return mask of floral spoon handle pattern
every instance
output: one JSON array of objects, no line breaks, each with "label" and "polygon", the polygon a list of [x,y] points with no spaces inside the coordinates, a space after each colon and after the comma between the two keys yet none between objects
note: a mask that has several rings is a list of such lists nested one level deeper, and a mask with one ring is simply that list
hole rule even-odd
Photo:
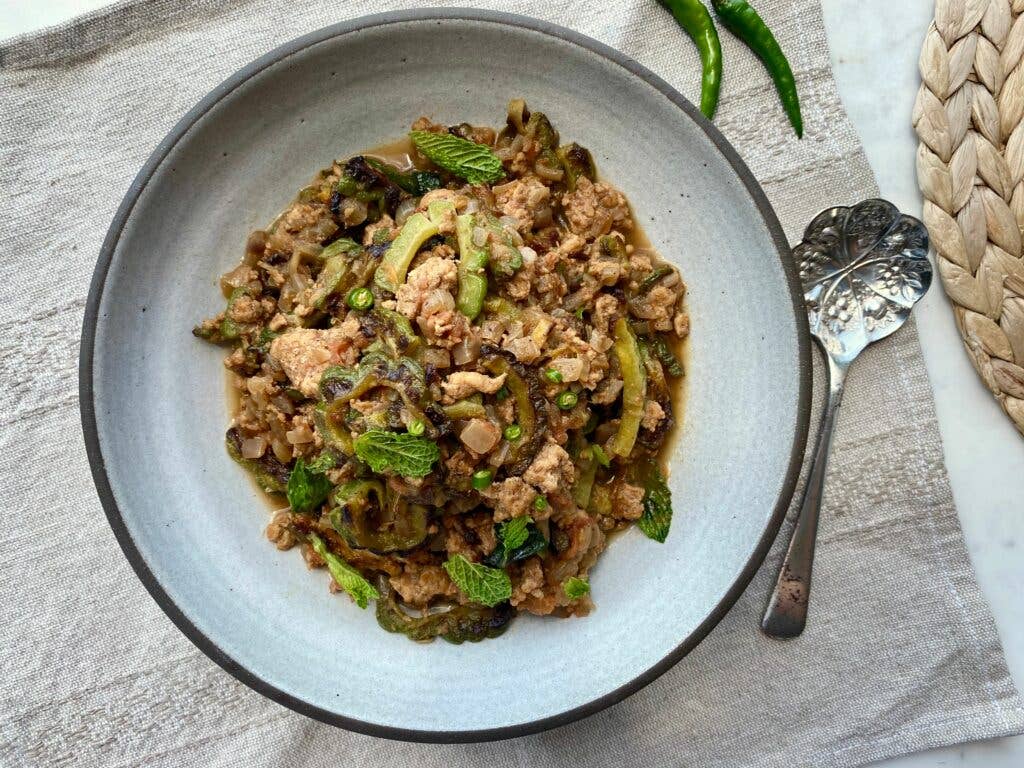
[{"label": "floral spoon handle pattern", "polygon": [[914,304],[924,295],[931,283],[932,269],[928,257],[928,234],[923,224],[915,218],[903,215],[888,201],[871,199],[850,207],[836,207],[821,212],[806,229],[802,242],[793,249],[793,258],[797,260],[811,332],[827,356],[830,390],[793,534],[760,627],[767,635],[778,638],[792,638],[801,634],[806,623],[817,529],[830,446],[849,365],[866,346],[893,333],[907,320]]}]

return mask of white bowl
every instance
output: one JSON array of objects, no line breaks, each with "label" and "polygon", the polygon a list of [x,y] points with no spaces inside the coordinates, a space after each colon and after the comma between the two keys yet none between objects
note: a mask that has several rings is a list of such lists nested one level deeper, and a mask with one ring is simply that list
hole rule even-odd
[{"label": "white bowl", "polygon": [[[388,13],[330,27],[287,44],[247,66],[208,95],[171,131],[140,172],[115,217],[96,268],[83,329],[80,387],[84,431],[99,495],[122,548],[148,590],[186,635],[226,670],[261,693],[310,716],[358,731],[397,738],[440,741],[503,738],[563,724],[614,703],[661,674],[696,645],[732,605],[761,562],[778,529],[794,487],[807,433],[810,379],[808,334],[798,286],[780,226],[755,180],[722,136],[665,82],[617,52],[568,30],[525,18],[471,10]],[[597,610],[584,620],[518,618],[503,637],[476,644],[418,644],[379,629],[373,614],[327,592],[325,576],[308,572],[296,550],[282,555],[263,538],[268,509],[222,448],[228,419],[221,351],[192,338],[191,325],[222,307],[215,278],[238,261],[248,232],[268,222],[323,164],[403,134],[416,116],[496,125],[513,95],[548,114],[563,136],[591,148],[601,172],[627,194],[655,247],[679,266],[687,282],[693,323],[685,426],[673,449],[670,476],[676,514],[668,541],[661,546],[632,531],[616,539],[591,574]]]}]

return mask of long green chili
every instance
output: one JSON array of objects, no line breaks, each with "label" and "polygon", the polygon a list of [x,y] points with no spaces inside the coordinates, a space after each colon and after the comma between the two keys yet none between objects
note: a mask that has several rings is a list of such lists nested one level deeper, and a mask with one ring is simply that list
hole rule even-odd
[{"label": "long green chili", "polygon": [[712,119],[717,107],[722,71],[722,63],[720,41],[711,15],[700,0],[658,0],[673,16],[682,29],[691,37],[698,49],[702,64],[702,78],[700,107],[701,111],[708,119]]},{"label": "long green chili", "polygon": [[762,61],[773,80],[785,111],[798,137],[802,137],[803,127],[799,99],[792,70],[775,37],[755,9],[745,0],[711,0],[716,13],[727,28],[747,45]]}]

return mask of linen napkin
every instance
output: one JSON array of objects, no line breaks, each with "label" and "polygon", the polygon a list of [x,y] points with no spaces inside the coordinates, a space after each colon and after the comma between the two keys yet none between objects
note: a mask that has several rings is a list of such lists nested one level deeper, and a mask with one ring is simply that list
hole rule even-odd
[{"label": "linen napkin", "polygon": [[[4,277],[0,305],[0,493],[8,522],[0,539],[0,764],[7,766],[380,766],[697,766],[731,768],[805,765],[849,766],[931,746],[1016,733],[1024,729],[1024,711],[1007,671],[992,620],[969,566],[946,476],[929,385],[913,326],[868,351],[849,379],[829,476],[808,632],[787,644],[764,638],[756,627],[781,550],[781,537],[762,571],[723,622],[681,663],[642,691],[597,716],[547,733],[500,743],[446,746],[405,744],[356,735],[306,719],[248,690],[194,648],[156,607],[121,556],[93,490],[78,424],[76,379],[79,334],[88,283],[106,227],[137,169],[173,124],[212,87],[251,59],[294,37],[345,18],[399,7],[396,2],[298,3],[283,0],[133,0],[56,28],[0,44],[0,180],[5,204],[0,233]],[[761,0],[759,7],[790,56],[803,100],[806,137],[796,141],[756,59],[730,36],[722,35],[728,70],[717,122],[763,185],[793,242],[820,207],[854,202],[878,193],[864,155],[842,109],[831,75],[820,9],[816,0]],[[695,101],[699,79],[698,54],[654,0],[496,0],[478,4],[567,24],[636,58]]]}]

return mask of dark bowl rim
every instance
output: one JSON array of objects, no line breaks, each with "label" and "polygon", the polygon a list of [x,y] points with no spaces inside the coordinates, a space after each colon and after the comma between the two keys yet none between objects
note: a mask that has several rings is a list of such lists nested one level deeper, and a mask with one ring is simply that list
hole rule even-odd
[{"label": "dark bowl rim", "polygon": [[[807,439],[811,407],[810,339],[799,280],[782,227],[756,179],[723,135],[695,107],[664,80],[623,53],[582,34],[551,23],[518,14],[462,8],[437,8],[397,11],[368,15],[331,25],[289,41],[248,64],[223,81],[181,118],[155,149],[132,182],[117,211],[103,243],[92,279],[83,321],[79,365],[79,393],[82,424],[89,463],[98,495],[115,537],[142,584],[179,630],[215,663],[250,688],[295,711],[322,722],[367,735],[407,741],[434,743],[464,743],[507,739],[532,734],[574,722],[617,703],[659,677],[697,646],[736,602],[764,560],[780,528],[798,480]],[[158,166],[198,120],[240,85],[269,67],[313,45],[360,30],[399,23],[449,20],[473,21],[517,27],[564,40],[616,64],[652,86],[701,127],[744,184],[773,239],[786,276],[798,328],[799,359],[798,363],[799,387],[798,414],[788,468],[774,510],[756,546],[737,579],[704,621],[671,652],[631,681],[595,699],[558,714],[515,725],[487,729],[442,731],[408,729],[362,721],[315,706],[264,681],[233,659],[184,615],[153,575],[127,529],[113,494],[99,442],[94,400],[93,369],[97,322],[105,283],[118,241],[139,197]]]}]

